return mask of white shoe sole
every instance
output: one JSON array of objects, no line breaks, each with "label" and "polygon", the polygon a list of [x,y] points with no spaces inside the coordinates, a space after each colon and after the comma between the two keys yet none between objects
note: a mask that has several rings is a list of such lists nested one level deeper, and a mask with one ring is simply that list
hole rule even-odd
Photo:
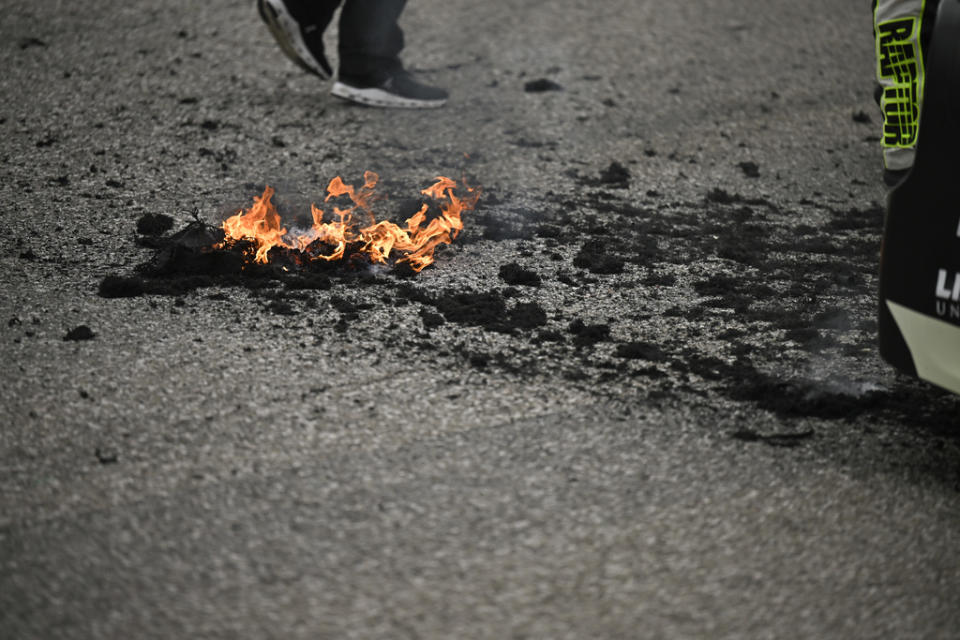
[{"label": "white shoe sole", "polygon": [[368,106],[389,108],[428,109],[441,107],[448,101],[445,99],[429,100],[406,98],[388,92],[378,88],[356,88],[337,81],[331,89],[331,94],[339,98]]},{"label": "white shoe sole", "polygon": [[316,61],[303,39],[299,25],[280,0],[257,0],[258,11],[262,5],[261,15],[281,49],[287,57],[307,71],[315,74],[325,80],[330,78],[330,74]]}]

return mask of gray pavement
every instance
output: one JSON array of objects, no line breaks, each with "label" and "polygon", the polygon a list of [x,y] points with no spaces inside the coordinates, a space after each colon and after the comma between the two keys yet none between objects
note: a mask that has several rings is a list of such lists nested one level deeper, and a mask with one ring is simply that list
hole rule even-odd
[{"label": "gray pavement", "polygon": [[[77,3],[5,2],[0,109],[0,321],[0,638],[954,638],[960,628],[960,441],[957,399],[889,371],[872,348],[880,180],[869,12],[862,2],[729,0],[666,2],[412,1],[405,14],[408,66],[453,94],[440,112],[387,112],[343,105],[283,58],[247,2]],[[319,199],[333,175],[355,180],[368,168],[381,174],[398,207],[434,175],[468,173],[486,193],[459,241],[413,281],[375,271],[375,285],[343,276],[330,289],[283,297],[293,313],[270,312],[270,296],[240,287],[209,287],[184,295],[108,299],[96,295],[103,276],[132,273],[151,253],[135,243],[135,223],[145,212],[218,221],[272,183],[295,198]],[[455,321],[425,326],[423,295],[492,290],[547,311],[542,330],[505,332]],[[657,231],[654,261],[628,260],[621,274],[588,273],[571,262],[586,237],[601,237],[627,255]],[[507,289],[497,270],[514,260],[542,274],[543,286]],[[629,169],[629,186],[609,190],[594,180],[614,160]],[[727,230],[778,263],[738,260]],[[663,347],[640,361],[618,359],[617,348],[638,343]],[[611,335],[585,346],[575,322],[607,326]],[[745,282],[716,299],[717,273]],[[529,93],[524,83],[545,77],[563,90]],[[80,324],[96,333],[90,341],[63,340]],[[540,225],[536,234],[498,235],[498,231]],[[738,293],[768,306],[736,303]],[[778,316],[773,299],[790,302]]]}]

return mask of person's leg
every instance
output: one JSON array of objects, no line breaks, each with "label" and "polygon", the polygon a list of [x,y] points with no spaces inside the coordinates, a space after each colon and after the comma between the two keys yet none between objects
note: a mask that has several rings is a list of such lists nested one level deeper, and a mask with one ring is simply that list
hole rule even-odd
[{"label": "person's leg", "polygon": [[304,24],[312,24],[324,30],[330,23],[336,10],[341,3],[341,0],[283,0],[285,4],[297,20]]},{"label": "person's leg", "polygon": [[266,23],[281,49],[288,57],[305,70],[326,79],[332,76],[332,70],[325,55],[322,36],[341,0],[257,0],[257,5],[261,18]]},{"label": "person's leg", "polygon": [[404,46],[404,35],[397,23],[407,0],[345,0],[341,14],[338,49],[340,56],[339,76],[331,91],[334,96],[370,106],[389,107],[424,108],[443,106],[447,99],[447,91],[420,83],[404,70],[399,55]]},{"label": "person's leg", "polygon": [[924,86],[924,54],[929,41],[937,0],[877,0],[874,4],[874,25],[877,66],[877,80],[880,86],[879,99],[883,121],[881,141],[887,182],[893,183],[905,174],[913,162],[921,111]]},{"label": "person's leg", "polygon": [[340,15],[338,51],[340,56],[340,77],[365,77],[379,73],[389,73],[403,68],[399,57],[404,45],[404,35],[397,22],[406,4],[406,0],[346,0]]}]

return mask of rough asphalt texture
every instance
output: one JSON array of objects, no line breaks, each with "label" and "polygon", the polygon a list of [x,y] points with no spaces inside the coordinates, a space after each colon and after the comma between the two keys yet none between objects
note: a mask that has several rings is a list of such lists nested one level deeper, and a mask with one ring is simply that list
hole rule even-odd
[{"label": "rough asphalt texture", "polygon": [[[412,1],[405,14],[409,67],[453,92],[448,108],[429,112],[390,112],[347,106],[283,58],[247,2],[8,2],[2,23],[0,298],[0,638],[955,638],[960,625],[960,437],[957,398],[893,373],[875,354],[876,267],[883,213],[869,11],[862,0],[778,0]],[[153,256],[136,229],[146,213],[171,215],[176,232],[198,216],[215,225],[271,183],[293,203],[321,199],[332,176],[358,182],[367,168],[383,176],[388,213],[400,218],[434,175],[470,176],[485,192],[461,239],[418,277],[402,277],[388,269],[335,271],[325,288],[295,288],[281,281],[210,282],[171,293],[104,298],[100,288],[107,276],[131,277]]]}]

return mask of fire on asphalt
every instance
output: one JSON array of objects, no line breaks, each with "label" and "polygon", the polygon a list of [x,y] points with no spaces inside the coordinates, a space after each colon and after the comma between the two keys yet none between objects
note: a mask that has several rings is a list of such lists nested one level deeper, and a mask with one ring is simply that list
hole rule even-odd
[{"label": "fire on asphalt", "polygon": [[[14,2],[5,9],[0,144],[4,167],[0,270],[2,421],[0,436],[0,629],[11,638],[281,638],[950,637],[960,625],[960,398],[895,372],[877,356],[877,273],[884,212],[869,12],[861,2],[722,0],[714,2],[416,2],[403,13],[408,67],[452,92],[446,107],[419,113],[348,106],[283,58],[247,3]],[[254,211],[270,242],[229,229]]]}]

